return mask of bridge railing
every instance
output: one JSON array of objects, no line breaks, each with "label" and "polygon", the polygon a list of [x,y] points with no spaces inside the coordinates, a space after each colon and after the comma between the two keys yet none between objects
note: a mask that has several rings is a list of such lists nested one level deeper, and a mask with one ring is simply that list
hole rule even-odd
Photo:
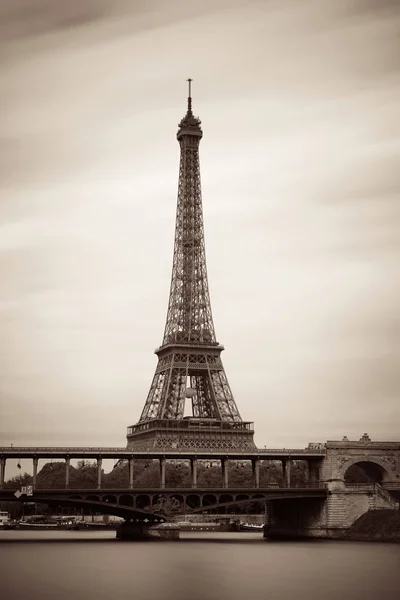
[{"label": "bridge railing", "polygon": [[99,454],[106,452],[112,452],[125,454],[128,452],[126,447],[79,447],[81,446],[73,447],[74,446],[66,447],[26,447],[20,446],[16,447],[12,446],[8,446],[4,447],[0,447],[0,453],[15,454],[22,452],[27,452],[48,453],[52,452],[56,453],[72,451],[73,452],[91,453],[95,452]]},{"label": "bridge railing", "polygon": [[373,492],[377,493],[381,496],[391,502],[393,499],[389,491],[390,490],[400,490],[400,483],[393,482],[381,483],[383,484],[375,483],[369,483],[345,484],[345,489],[350,490],[364,492]]},{"label": "bridge railing", "polygon": [[363,490],[367,491],[370,490],[374,490],[377,484],[375,483],[367,482],[369,483],[349,483],[345,482],[345,487],[346,489],[359,490]]},{"label": "bridge railing", "polygon": [[327,487],[327,481],[309,481],[307,482],[289,482],[291,483],[284,482],[280,484],[276,483],[270,483],[264,486],[260,486],[261,488],[266,489],[319,489]]},{"label": "bridge railing", "polygon": [[398,482],[383,482],[382,485],[383,488],[389,490],[400,490],[400,481]]},{"label": "bridge railing", "polygon": [[[40,454],[60,453],[67,454],[70,452],[75,453],[82,453],[82,457],[85,453],[92,454],[94,453],[99,455],[113,453],[120,454],[122,458],[137,454],[143,454],[143,452],[123,447],[94,447],[68,446],[46,447],[2,446],[0,449],[0,454],[13,455],[18,455],[19,453]],[[218,455],[222,454],[227,455],[232,454],[237,455],[242,454],[251,457],[257,454],[261,459],[263,455],[325,455],[327,450],[320,448],[281,449],[273,448],[258,448],[251,451],[235,452],[223,451],[219,452],[195,451],[185,451],[173,450],[153,452],[146,452],[149,456],[158,455],[169,454],[186,456],[195,454],[201,458],[202,453],[208,456],[212,454]]]},{"label": "bridge railing", "polygon": [[[272,484],[262,485],[258,488],[253,486],[237,486],[233,485],[226,488],[221,486],[201,487],[192,487],[188,486],[184,487],[169,487],[139,486],[132,488],[109,487],[103,486],[101,488],[95,487],[86,488],[64,487],[44,488],[36,486],[33,491],[39,494],[48,494],[54,492],[59,493],[61,492],[69,494],[79,493],[102,494],[114,493],[139,494],[151,492],[170,493],[202,493],[207,494],[217,490],[222,493],[228,493],[233,490],[238,493],[249,493],[253,494],[262,493],[266,490],[272,491],[293,490],[303,490],[307,491],[311,490],[326,489],[328,483],[324,481],[316,481],[314,482],[294,483],[290,485],[284,484]],[[8,485],[2,489],[0,493],[13,493],[21,487],[17,484],[13,485]]]}]

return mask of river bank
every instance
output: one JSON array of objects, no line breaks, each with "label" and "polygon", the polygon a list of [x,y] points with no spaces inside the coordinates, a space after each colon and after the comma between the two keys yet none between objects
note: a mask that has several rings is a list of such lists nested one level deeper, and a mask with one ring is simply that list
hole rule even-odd
[{"label": "river bank", "polygon": [[366,513],[359,518],[355,522],[350,528],[344,537],[345,540],[354,541],[379,542],[383,542],[400,543],[400,510],[381,509],[383,510],[372,510]]}]

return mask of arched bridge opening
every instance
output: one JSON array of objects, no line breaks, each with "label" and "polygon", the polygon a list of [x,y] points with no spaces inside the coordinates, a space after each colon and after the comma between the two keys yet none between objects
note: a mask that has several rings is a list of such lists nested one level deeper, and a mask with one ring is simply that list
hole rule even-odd
[{"label": "arched bridge opening", "polygon": [[385,480],[389,478],[389,474],[385,467],[376,461],[368,460],[355,461],[347,468],[344,474],[344,478],[345,484],[351,485],[360,484],[374,484],[372,483],[382,484]]}]

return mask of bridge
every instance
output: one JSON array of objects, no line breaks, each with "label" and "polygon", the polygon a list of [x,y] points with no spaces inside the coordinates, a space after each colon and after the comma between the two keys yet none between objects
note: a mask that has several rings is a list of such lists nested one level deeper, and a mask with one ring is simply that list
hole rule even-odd
[{"label": "bridge", "polygon": [[[327,490],[323,481],[304,487],[283,488],[276,486],[272,486],[265,488],[180,488],[176,489],[160,488],[141,488],[137,490],[117,489],[78,489],[74,490],[56,489],[35,489],[30,496],[21,496],[22,501],[41,503],[56,506],[73,506],[79,508],[87,508],[93,511],[120,516],[126,519],[147,519],[151,521],[157,521],[168,520],[175,516],[182,515],[192,515],[241,504],[260,502],[264,505],[267,500],[282,499],[326,498]],[[9,489],[0,491],[0,501],[15,501],[14,490]]]},{"label": "bridge", "polygon": [[[365,434],[357,441],[342,440],[308,445],[305,449],[257,449],[253,451],[200,451],[195,453],[187,451],[138,451],[123,447],[0,447],[0,501],[15,501],[14,490],[4,489],[6,465],[8,459],[31,459],[33,464],[33,496],[21,496],[19,500],[48,504],[54,506],[72,506],[120,516],[129,521],[136,520],[150,523],[168,521],[180,515],[188,515],[216,511],[236,505],[260,502],[267,507],[267,529],[270,535],[291,535],[295,532],[300,535],[337,537],[367,510],[378,508],[397,508],[400,497],[400,442],[374,442]],[[39,459],[61,459],[65,461],[65,480],[63,489],[41,489],[37,487],[37,472]],[[70,461],[78,459],[89,459],[97,461],[97,485],[95,489],[70,489],[69,480]],[[104,487],[102,480],[102,462],[105,458],[128,462],[129,467],[129,483],[127,489],[109,489]],[[159,461],[159,487],[146,489],[134,487],[135,461],[144,459]],[[169,488],[166,481],[166,466],[168,461],[187,461],[190,465],[190,488]],[[222,487],[210,488],[198,487],[197,478],[198,462],[203,461],[221,462]],[[252,486],[245,488],[236,488],[230,484],[229,474],[232,464],[246,461],[252,464]],[[283,484],[260,487],[260,465],[270,461],[282,464]],[[306,464],[306,481],[300,486],[294,483],[291,476],[292,466],[297,460]],[[351,474],[354,468],[363,471],[366,481],[352,481]]]},{"label": "bridge", "polygon": [[134,466],[135,460],[150,459],[159,461],[160,467],[160,487],[165,488],[165,469],[167,460],[189,461],[191,466],[192,487],[197,487],[197,461],[202,460],[220,461],[223,473],[224,487],[229,487],[229,461],[251,461],[253,466],[254,482],[255,487],[259,487],[259,469],[260,461],[281,461],[285,473],[286,485],[290,487],[291,473],[291,463],[295,460],[306,460],[309,467],[309,481],[316,481],[318,472],[317,465],[325,455],[325,450],[321,448],[314,448],[291,450],[285,449],[257,450],[253,452],[235,451],[200,451],[195,453],[180,451],[135,451],[125,448],[89,447],[41,447],[37,448],[27,447],[0,447],[0,491],[4,486],[5,471],[7,459],[33,459],[33,487],[36,488],[36,483],[38,463],[40,459],[65,459],[66,469],[65,489],[69,488],[69,469],[71,459],[93,459],[97,461],[98,477],[98,488],[101,489],[102,459],[127,460],[129,464],[129,488],[133,487]]}]

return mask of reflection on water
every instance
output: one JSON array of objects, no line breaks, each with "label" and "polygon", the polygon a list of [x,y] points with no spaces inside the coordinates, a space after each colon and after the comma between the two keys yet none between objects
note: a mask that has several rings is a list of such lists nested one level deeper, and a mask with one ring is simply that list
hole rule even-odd
[{"label": "reflection on water", "polygon": [[271,543],[264,541],[260,534],[183,533],[179,542],[122,542],[115,540],[115,532],[34,532],[0,531],[0,595],[3,600],[133,600],[165,600],[238,600],[313,599],[324,600],[378,600],[398,600],[400,581],[400,546],[393,544],[344,543],[327,541]]}]

